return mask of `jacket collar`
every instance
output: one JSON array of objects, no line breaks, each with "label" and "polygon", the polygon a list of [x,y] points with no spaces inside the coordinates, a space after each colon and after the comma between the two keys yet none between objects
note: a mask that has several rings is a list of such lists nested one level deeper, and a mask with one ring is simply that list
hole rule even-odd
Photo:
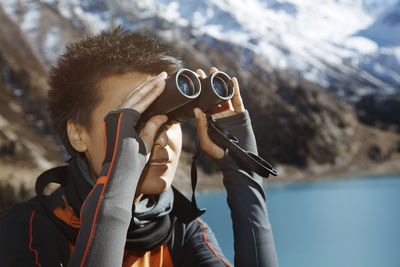
[{"label": "jacket collar", "polygon": [[[78,218],[80,218],[80,210],[86,198],[92,189],[94,187],[82,175],[88,175],[76,159],[77,155],[68,160],[69,165],[54,168],[46,171],[38,177],[36,184],[36,192],[39,197],[43,195],[44,188],[50,183],[60,184],[63,190],[67,200],[73,211]],[[180,191],[173,187],[172,187],[174,195],[174,204],[171,213],[177,217],[177,219],[183,223],[189,223],[201,215],[198,211],[194,209],[192,204]]]}]

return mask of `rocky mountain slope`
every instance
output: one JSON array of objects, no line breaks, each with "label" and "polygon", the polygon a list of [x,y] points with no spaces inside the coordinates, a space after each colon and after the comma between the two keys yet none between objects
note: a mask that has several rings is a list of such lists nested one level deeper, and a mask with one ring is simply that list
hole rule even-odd
[{"label": "rocky mountain slope", "polygon": [[0,10],[0,54],[0,162],[0,208],[23,198],[29,197],[32,193],[33,177],[37,176],[43,170],[62,162],[62,157],[60,152],[54,144],[54,138],[48,135],[44,98],[47,90],[47,71],[34,52],[16,23],[11,20],[0,7]]},{"label": "rocky mountain slope", "polygon": [[[72,26],[75,30],[84,28],[92,34],[113,25],[120,24],[127,28],[138,29],[148,24],[166,37],[175,38],[176,34],[171,32],[170,27],[161,25],[167,23],[174,26],[174,31],[184,34],[190,32],[193,38],[201,39],[205,42],[211,42],[215,39],[237,45],[247,52],[243,57],[250,58],[256,56],[269,63],[275,68],[289,70],[294,73],[300,73],[302,77],[326,87],[333,85],[338,94],[356,97],[367,93],[378,92],[392,93],[400,84],[399,34],[400,26],[399,22],[400,2],[396,0],[360,0],[354,1],[342,0],[336,1],[262,0],[243,1],[231,0],[171,1],[155,0],[131,1],[117,0],[82,1],[50,0],[23,1],[3,0],[3,7],[14,20],[21,22],[21,29],[26,33],[34,48],[47,63],[52,61],[68,35],[68,26]],[[351,79],[357,87],[349,88]]]},{"label": "rocky mountain slope", "polygon": [[[192,19],[198,24],[207,17],[194,15],[198,12],[211,12],[209,4],[214,12],[207,21],[200,25],[180,21],[181,13],[189,12],[182,3],[176,7],[161,1],[146,2],[108,1],[76,1],[50,0],[14,1],[4,0],[0,8],[0,41],[0,116],[0,161],[4,171],[0,175],[0,196],[10,191],[7,184],[25,184],[23,190],[17,189],[16,194],[27,195],[25,187],[32,188],[33,178],[42,171],[65,160],[65,156],[51,135],[45,106],[47,70],[66,44],[81,37],[85,34],[94,34],[100,28],[121,24],[129,29],[145,32],[172,44],[173,51],[186,62],[190,69],[217,67],[239,78],[246,106],[250,111],[261,155],[274,164],[280,172],[280,177],[270,179],[276,181],[322,177],[349,176],[372,173],[398,172],[400,137],[395,131],[397,115],[385,122],[387,113],[394,114],[397,106],[395,101],[390,108],[387,101],[391,102],[397,85],[375,75],[354,65],[348,66],[344,70],[342,65],[332,65],[333,73],[329,68],[323,69],[312,67],[310,71],[321,71],[324,77],[337,77],[337,80],[329,78],[329,84],[310,79],[308,74],[278,67],[263,54],[257,54],[255,50],[231,39],[243,37],[236,18],[218,1],[198,2]],[[193,121],[184,124],[184,148],[176,185],[188,191],[190,155],[193,151],[194,128]],[[384,99],[379,102],[377,97],[372,97],[373,105],[364,98],[358,100],[356,105],[350,105],[348,99],[338,97],[332,88],[345,88],[351,92],[362,88],[374,88],[374,94]],[[207,158],[202,159],[203,172],[199,176],[199,190],[205,190],[221,187],[221,181]],[[290,11],[296,1],[291,5],[281,1],[267,1],[269,9],[274,2],[277,14]],[[224,38],[218,38],[210,25],[219,25],[218,19],[225,19]],[[385,131],[359,123],[360,113],[356,111],[364,110],[363,122],[386,127]],[[283,54],[276,54],[277,59],[287,60]],[[329,65],[314,57],[316,64]],[[298,35],[293,41],[304,40]],[[262,41],[248,41],[262,45]],[[6,201],[0,197],[0,206]],[[208,26],[204,28],[197,28],[203,24]],[[175,20],[171,17],[175,9]],[[378,92],[382,87],[386,93]],[[225,38],[229,32],[232,38]],[[379,113],[384,107],[386,112]],[[327,49],[325,55],[331,55]]]}]

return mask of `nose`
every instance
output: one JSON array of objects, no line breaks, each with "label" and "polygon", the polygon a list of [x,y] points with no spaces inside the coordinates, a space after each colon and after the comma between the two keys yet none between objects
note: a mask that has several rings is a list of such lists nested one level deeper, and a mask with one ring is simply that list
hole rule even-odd
[{"label": "nose", "polygon": [[154,143],[154,145],[159,145],[163,148],[167,146],[169,141],[169,139],[165,129],[163,129],[158,135]]}]

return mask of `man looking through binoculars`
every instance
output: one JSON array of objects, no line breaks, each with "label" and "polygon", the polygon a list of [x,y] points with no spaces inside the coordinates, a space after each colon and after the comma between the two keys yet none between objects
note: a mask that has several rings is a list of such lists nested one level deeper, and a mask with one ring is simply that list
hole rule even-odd
[{"label": "man looking through binoculars", "polygon": [[[131,34],[119,28],[69,45],[51,72],[49,99],[49,110],[57,133],[67,150],[72,156],[67,165],[50,170],[40,176],[36,185],[38,196],[26,203],[2,212],[0,220],[0,257],[7,266],[129,266],[225,266],[230,264],[223,254],[210,228],[198,218],[190,202],[171,186],[179,160],[182,144],[182,133],[179,123],[163,114],[151,116],[144,121],[142,116],[160,97],[166,89],[167,78],[181,69],[179,60],[170,55],[167,48],[150,38],[137,34]],[[201,148],[216,161],[223,172],[234,229],[235,264],[239,266],[277,266],[275,247],[266,207],[266,200],[260,177],[253,173],[245,170],[219,146],[213,142],[208,134],[206,114],[199,107],[193,107]],[[241,100],[237,78],[232,78],[233,98],[213,108],[213,116],[217,124],[237,137],[241,146],[247,150],[258,153],[248,114]],[[50,182],[61,183],[61,187],[49,196],[42,196],[43,188]],[[200,69],[195,72],[204,81],[208,76]],[[210,68],[210,76],[219,71],[215,68]]]}]

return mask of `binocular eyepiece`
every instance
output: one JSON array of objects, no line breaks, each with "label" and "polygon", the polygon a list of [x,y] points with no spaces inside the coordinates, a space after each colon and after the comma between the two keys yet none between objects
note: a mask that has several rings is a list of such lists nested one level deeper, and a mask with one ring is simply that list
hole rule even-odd
[{"label": "binocular eyepiece", "polygon": [[163,92],[141,116],[141,120],[147,121],[150,117],[161,114],[166,114],[170,120],[183,121],[193,117],[193,108],[197,107],[201,108],[204,112],[208,112],[214,107],[232,98],[234,93],[234,88],[231,79],[226,73],[219,71],[215,72],[204,79],[199,78],[199,75],[188,69],[181,69],[173,74],[170,78],[167,79],[166,86]]}]

